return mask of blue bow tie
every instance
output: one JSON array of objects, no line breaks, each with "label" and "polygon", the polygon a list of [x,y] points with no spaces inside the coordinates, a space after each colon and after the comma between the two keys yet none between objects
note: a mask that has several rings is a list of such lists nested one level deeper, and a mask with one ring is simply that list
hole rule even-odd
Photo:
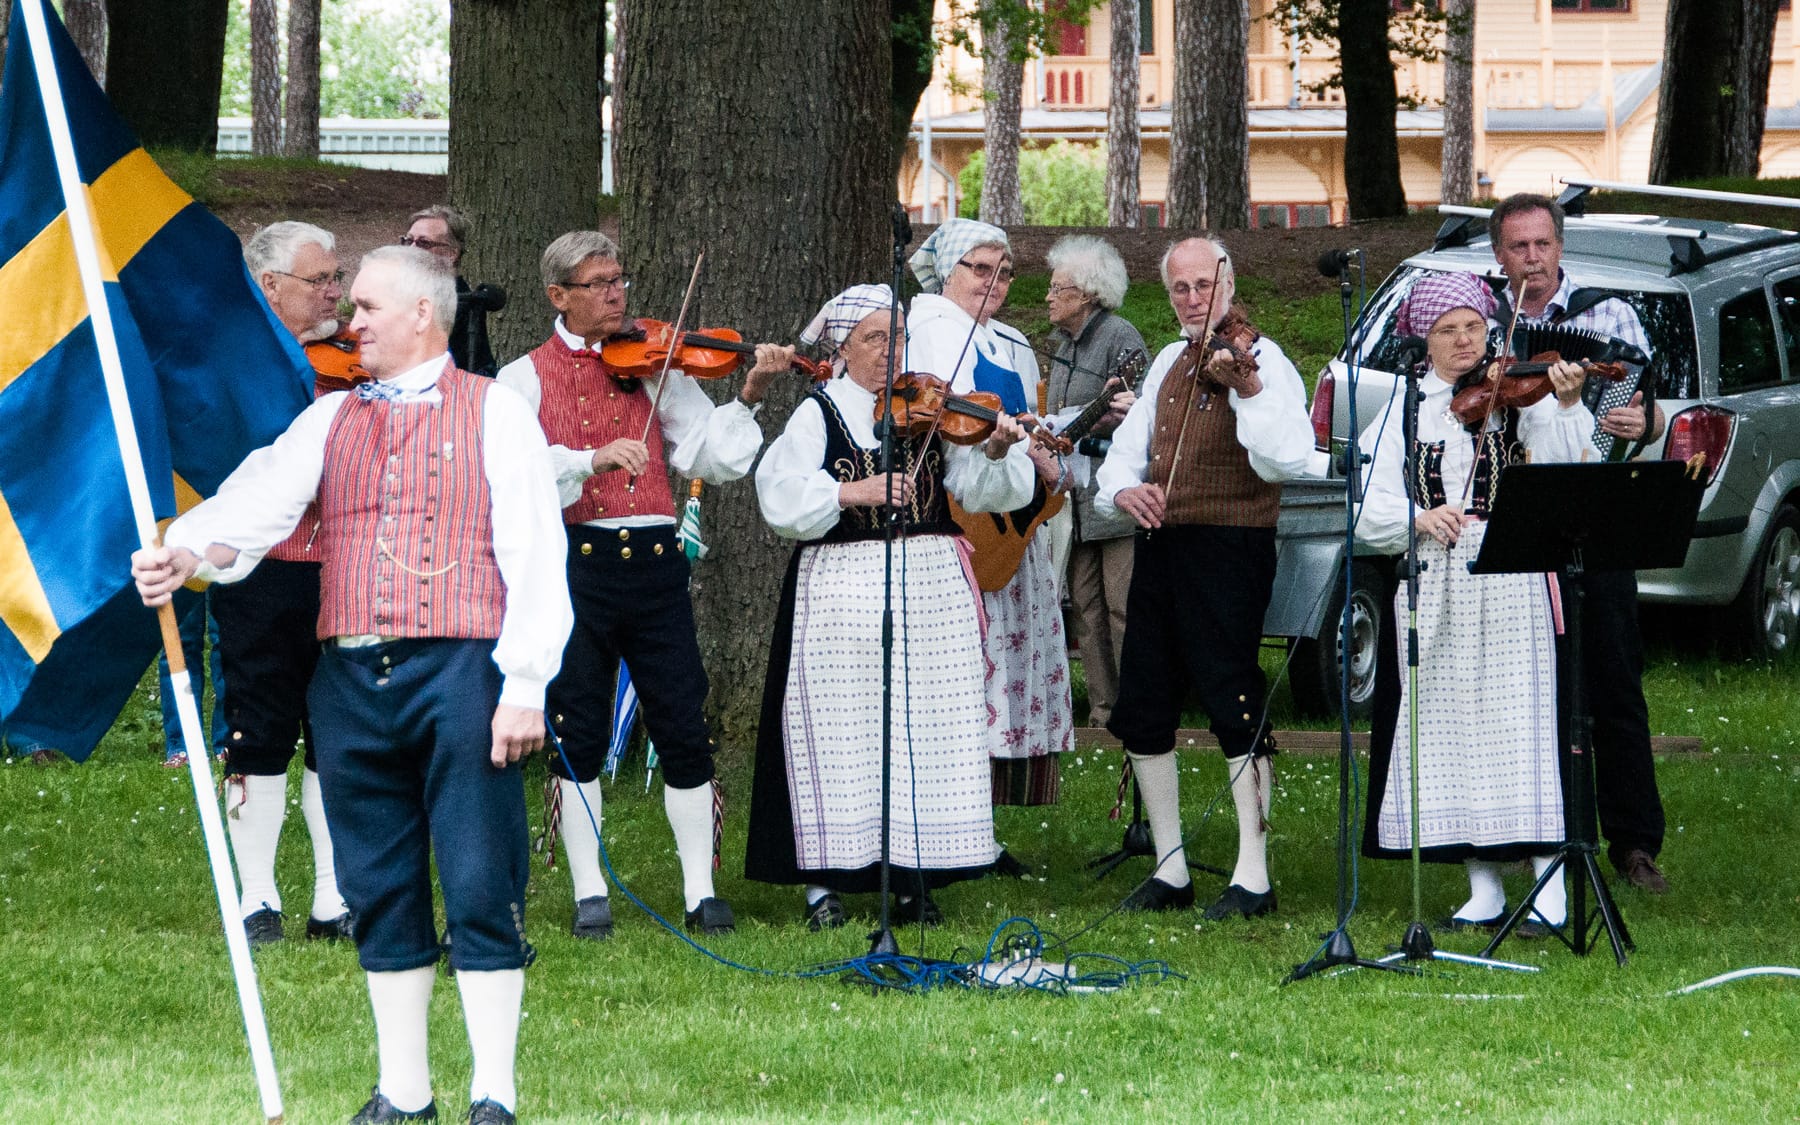
[{"label": "blue bow tie", "polygon": [[390,383],[372,380],[356,385],[355,394],[362,400],[395,402],[407,393],[403,389]]}]

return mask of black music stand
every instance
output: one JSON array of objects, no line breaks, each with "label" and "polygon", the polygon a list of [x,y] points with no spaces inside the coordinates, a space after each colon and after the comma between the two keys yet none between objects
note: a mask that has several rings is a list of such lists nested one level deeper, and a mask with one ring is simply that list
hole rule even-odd
[{"label": "black music stand", "polygon": [[1678,460],[1609,463],[1525,464],[1509,466],[1501,475],[1481,552],[1469,566],[1471,574],[1555,572],[1565,576],[1569,732],[1565,798],[1565,841],[1523,902],[1510,914],[1481,955],[1487,958],[1533,911],[1537,894],[1567,866],[1572,877],[1567,925],[1554,933],[1580,957],[1591,947],[1586,892],[1591,885],[1597,911],[1619,966],[1635,946],[1599,869],[1592,747],[1592,720],[1586,709],[1582,656],[1583,575],[1588,572],[1678,567],[1683,563],[1704,487]]}]

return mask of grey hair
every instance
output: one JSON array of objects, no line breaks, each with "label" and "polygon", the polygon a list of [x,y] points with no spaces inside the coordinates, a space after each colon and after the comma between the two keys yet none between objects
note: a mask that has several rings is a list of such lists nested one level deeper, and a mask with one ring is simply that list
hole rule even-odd
[{"label": "grey hair", "polygon": [[469,221],[464,213],[451,205],[441,203],[432,205],[413,213],[407,220],[408,229],[420,220],[431,219],[438,219],[445,222],[450,236],[459,251],[466,245],[469,229]]},{"label": "grey hair", "polygon": [[1235,269],[1229,252],[1221,240],[1212,236],[1196,236],[1171,243],[1166,249],[1159,263],[1159,272],[1166,289],[1169,283],[1169,260],[1173,253],[1184,244],[1194,241],[1203,241],[1210,246],[1222,264],[1220,279],[1221,283],[1234,281]]},{"label": "grey hair", "polygon": [[619,248],[614,241],[600,231],[578,230],[559,235],[544,251],[540,263],[541,278],[546,286],[560,286],[569,282],[583,262],[592,257],[617,261]]},{"label": "grey hair", "polygon": [[433,324],[447,335],[453,327],[457,300],[453,267],[439,257],[419,248],[386,244],[363,255],[361,267],[364,271],[374,264],[387,263],[393,265],[394,287],[388,295],[402,302],[424,299],[431,303]]},{"label": "grey hair", "polygon": [[296,221],[281,221],[269,225],[256,232],[245,245],[244,258],[252,276],[259,279],[264,272],[290,272],[300,248],[309,244],[315,244],[328,253],[335,251],[335,238],[330,232],[312,224]]},{"label": "grey hair", "polygon": [[1070,235],[1059,239],[1047,253],[1047,263],[1052,272],[1064,272],[1073,286],[1097,299],[1102,309],[1115,310],[1122,305],[1129,283],[1127,269],[1118,251],[1104,239],[1090,235]]}]

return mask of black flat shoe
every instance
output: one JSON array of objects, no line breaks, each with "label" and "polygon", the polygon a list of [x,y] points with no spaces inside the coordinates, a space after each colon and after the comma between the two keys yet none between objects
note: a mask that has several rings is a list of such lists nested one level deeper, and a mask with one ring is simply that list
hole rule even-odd
[{"label": "black flat shoe", "polygon": [[1009,850],[1002,849],[993,864],[992,869],[996,875],[1018,879],[1024,879],[1029,873],[1024,864],[1011,854]]},{"label": "black flat shoe", "polygon": [[844,927],[847,920],[847,912],[841,899],[834,893],[827,893],[815,902],[807,906],[803,913],[803,919],[809,931],[813,932]]},{"label": "black flat shoe", "polygon": [[327,920],[321,920],[309,916],[306,925],[306,940],[322,940],[329,941],[352,940],[353,936],[352,928],[353,922],[352,915],[347,911],[335,918]]},{"label": "black flat shoe", "polygon": [[1435,932],[1452,933],[1467,932],[1476,930],[1491,931],[1498,929],[1508,915],[1508,909],[1503,905],[1498,913],[1489,918],[1478,920],[1466,919],[1453,914],[1433,923],[1432,928]]},{"label": "black flat shoe", "polygon": [[685,914],[685,927],[691,933],[697,932],[705,936],[716,936],[735,932],[735,919],[731,908],[725,900],[715,897],[707,897],[702,900],[695,909]]},{"label": "black flat shoe", "polygon": [[1556,935],[1560,935],[1564,929],[1564,925],[1551,925],[1538,919],[1534,919],[1523,922],[1512,931],[1513,935],[1523,940],[1537,940]]},{"label": "black flat shoe", "polygon": [[1121,903],[1120,910],[1125,911],[1167,911],[1192,908],[1195,903],[1195,892],[1192,881],[1178,888],[1153,877],[1141,884]]},{"label": "black flat shoe", "polygon": [[572,935],[579,939],[599,941],[611,937],[613,932],[613,920],[608,896],[594,895],[576,901],[571,930]]},{"label": "black flat shoe", "polygon": [[400,1111],[376,1088],[370,1099],[352,1119],[350,1125],[390,1125],[402,1122],[434,1122],[439,1119],[434,1100],[418,1111]]},{"label": "black flat shoe", "polygon": [[1209,921],[1218,921],[1239,917],[1247,919],[1273,913],[1278,905],[1274,889],[1260,894],[1251,892],[1237,884],[1230,884],[1214,903],[1205,909],[1202,916]]},{"label": "black flat shoe", "polygon": [[466,1120],[471,1125],[515,1125],[516,1119],[514,1114],[493,1100],[484,1098],[471,1104]]},{"label": "black flat shoe", "polygon": [[245,917],[243,921],[249,946],[255,948],[284,941],[284,933],[281,913],[265,905],[263,908]]},{"label": "black flat shoe", "polygon": [[944,918],[941,909],[928,893],[913,897],[896,895],[893,900],[892,915],[895,920],[907,924],[921,924],[934,927],[943,924]]}]

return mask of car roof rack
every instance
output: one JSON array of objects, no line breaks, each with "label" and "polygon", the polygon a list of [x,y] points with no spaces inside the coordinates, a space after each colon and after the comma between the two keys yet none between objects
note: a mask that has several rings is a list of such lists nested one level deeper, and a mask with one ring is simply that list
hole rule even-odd
[{"label": "car roof rack", "polygon": [[1738,204],[1800,209],[1800,198],[1659,185],[1588,179],[1564,179],[1560,180],[1567,188],[1558,197],[1558,202],[1570,217],[1584,214],[1588,195],[1595,189],[1626,194],[1646,195]]},{"label": "car roof rack", "polygon": [[[1609,187],[1604,181],[1579,182],[1563,181],[1572,185],[1557,201],[1572,200],[1576,205],[1574,210],[1565,209],[1568,223],[1582,229],[1626,232],[1664,237],[1670,246],[1668,277],[1693,272],[1718,261],[1800,241],[1800,232],[1772,229],[1768,235],[1727,242],[1712,249],[1707,248],[1708,230],[1665,225],[1655,216],[1645,216],[1642,223],[1619,218],[1589,218],[1582,214],[1581,199],[1591,187]],[[1485,221],[1492,214],[1490,209],[1444,204],[1437,209],[1447,216],[1433,242],[1433,251],[1469,245],[1472,239],[1486,234]],[[1750,201],[1778,198],[1714,192],[1708,194]],[[1690,194],[1703,189],[1671,189],[1651,194]],[[1800,200],[1785,200],[1784,205],[1800,206]],[[1635,185],[1621,185],[1635,191]]]}]

